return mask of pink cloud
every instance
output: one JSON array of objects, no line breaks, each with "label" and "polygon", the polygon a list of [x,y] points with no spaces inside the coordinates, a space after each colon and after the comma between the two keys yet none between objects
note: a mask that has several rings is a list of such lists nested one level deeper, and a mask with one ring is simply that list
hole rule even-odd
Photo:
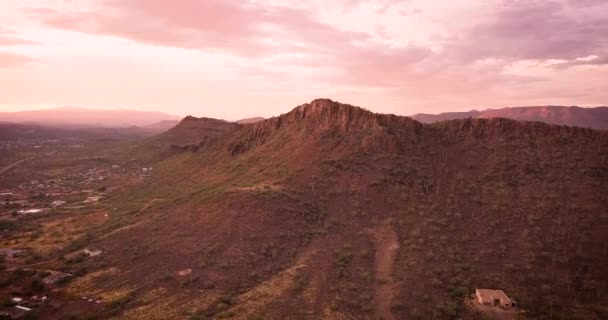
[{"label": "pink cloud", "polygon": [[[603,57],[608,57],[608,20],[604,14],[595,14],[599,11],[608,10],[607,2],[594,0],[570,1],[571,5],[576,4],[576,8],[566,7],[563,2],[540,0],[517,0],[513,1],[502,1],[494,10],[494,14],[485,21],[462,33],[460,37],[454,37],[447,47],[463,62],[469,62],[485,58],[499,58],[511,61],[531,59],[538,60],[559,59],[570,60],[591,55],[597,55]],[[594,7],[603,2],[602,8]]]},{"label": "pink cloud", "polygon": [[15,32],[5,29],[0,28],[0,46],[14,45],[27,44],[31,44],[31,42],[20,38],[15,36]]},{"label": "pink cloud", "polygon": [[[514,101],[514,95],[535,97],[553,92],[579,94],[587,87],[599,88],[598,80],[592,83],[583,80],[604,72],[608,60],[608,23],[604,16],[608,3],[600,0],[491,0],[486,2],[462,1],[438,4],[421,0],[339,0],[335,1],[257,0],[92,0],[85,2],[48,2],[48,7],[20,8],[16,15],[22,15],[29,28],[18,33],[0,32],[0,45],[17,44],[22,34],[42,43],[35,46],[24,46],[18,51],[45,61],[37,68],[29,68],[21,74],[24,89],[29,86],[30,79],[43,79],[38,86],[51,97],[59,97],[58,89],[48,90],[57,77],[65,77],[63,87],[70,86],[69,72],[97,81],[97,87],[111,87],[117,74],[125,74],[125,65],[136,65],[123,80],[140,86],[114,88],[116,94],[99,96],[89,81],[83,88],[83,99],[110,101],[119,95],[135,104],[155,104],[164,99],[174,106],[174,95],[183,100],[179,103],[200,106],[199,91],[187,91],[202,78],[218,86],[206,95],[240,90],[242,97],[256,97],[257,92],[263,92],[272,100],[301,102],[316,97],[307,95],[326,95],[341,91],[347,97],[353,95],[384,104],[444,105],[446,109],[497,100]],[[558,79],[565,74],[577,76],[572,91]],[[92,68],[82,75],[80,70],[89,61],[104,61],[104,67]],[[592,101],[608,98],[604,93],[593,91]],[[19,65],[19,55],[13,54],[13,63],[6,58],[4,65]],[[159,93],[155,99],[148,98],[150,90]],[[75,92],[71,90],[63,94],[71,99]],[[156,89],[174,87],[173,93]],[[16,83],[4,73],[6,83]],[[27,63],[29,58],[21,56],[21,63]],[[554,64],[551,59],[564,60]]]},{"label": "pink cloud", "polygon": [[6,68],[21,67],[30,63],[34,61],[35,60],[25,55],[16,54],[12,53],[4,52],[0,52],[0,68]]},{"label": "pink cloud", "polygon": [[[314,17],[315,11],[308,9],[263,5],[256,3],[215,0],[198,1],[194,0],[165,1],[157,0],[131,0],[111,1],[107,0],[100,3],[98,7],[86,11],[66,12],[36,8],[28,10],[31,16],[53,27],[84,32],[117,36],[144,43],[230,53],[238,56],[251,57],[279,58],[284,54],[306,55],[306,58],[293,58],[287,60],[298,66],[320,66],[337,70],[334,79],[347,83],[386,86],[397,86],[410,67],[431,54],[430,50],[419,46],[395,47],[375,42],[369,33],[340,30],[331,25],[317,21]],[[278,77],[278,71],[267,71],[258,76]],[[344,6],[358,6],[362,1],[344,1]],[[241,67],[245,73],[251,75],[251,67]],[[391,5],[386,0],[381,5]]]},{"label": "pink cloud", "polygon": [[293,50],[299,45],[318,46],[319,42],[334,43],[343,43],[358,39],[364,39],[367,35],[348,32],[342,32],[314,20],[309,11],[278,6],[263,6],[250,3],[215,0],[198,1],[194,0],[165,1],[153,0],[125,0],[121,1],[102,1],[97,8],[86,11],[61,12],[46,8],[27,9],[30,15],[53,27],[123,37],[139,42],[178,47],[221,51],[246,56],[283,52]]}]

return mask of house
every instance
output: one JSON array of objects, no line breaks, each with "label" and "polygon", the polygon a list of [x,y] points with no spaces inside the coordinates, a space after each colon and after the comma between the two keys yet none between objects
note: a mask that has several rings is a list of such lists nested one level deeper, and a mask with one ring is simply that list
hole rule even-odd
[{"label": "house", "polygon": [[83,251],[85,255],[92,257],[100,255],[104,252],[103,251],[99,249],[94,248],[88,249],[90,248],[85,248]]},{"label": "house", "polygon": [[60,200],[56,200],[52,202],[51,206],[56,207],[58,207],[66,204],[66,201]]},{"label": "house", "polygon": [[14,307],[20,310],[28,312],[33,310],[30,308],[18,305],[19,306],[16,306]]},{"label": "house", "polygon": [[40,213],[44,211],[43,209],[23,209],[18,211],[18,214],[24,215],[29,214],[33,214]]},{"label": "house", "polygon": [[94,203],[99,202],[99,201],[101,198],[101,196],[89,196],[91,197],[87,197],[84,201],[84,203]]},{"label": "house", "polygon": [[499,306],[503,308],[510,308],[515,306],[515,304],[502,290],[486,289],[477,289],[475,294],[477,302],[481,305],[486,306],[490,306],[494,307]]},{"label": "house", "polygon": [[192,273],[192,269],[183,269],[185,270],[180,270],[177,275],[182,277],[190,275]]}]

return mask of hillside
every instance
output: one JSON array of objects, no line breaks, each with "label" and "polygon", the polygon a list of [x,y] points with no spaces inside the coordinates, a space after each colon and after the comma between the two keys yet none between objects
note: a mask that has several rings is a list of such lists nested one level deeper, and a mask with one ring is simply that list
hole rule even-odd
[{"label": "hillside", "polygon": [[144,128],[154,130],[159,132],[163,132],[168,130],[174,127],[178,124],[179,124],[180,120],[165,120],[161,121],[144,126]]},{"label": "hillside", "polygon": [[448,120],[472,118],[505,118],[523,121],[538,121],[551,124],[600,129],[608,129],[608,107],[584,108],[578,107],[548,106],[540,106],[536,107],[519,107],[495,109],[489,109],[481,111],[474,110],[466,112],[455,112],[436,114],[417,114],[410,117],[424,123],[430,123]]},{"label": "hillside", "polygon": [[[109,252],[96,262],[83,265],[94,272],[70,284],[73,291],[129,293],[120,317],[155,319],[173,318],[294,319],[438,319],[475,318],[472,311],[463,306],[463,297],[476,288],[499,288],[516,298],[531,319],[600,319],[607,314],[606,280],[608,217],[605,210],[608,205],[608,132],[502,119],[472,119],[423,124],[406,117],[374,114],[363,109],[326,100],[315,100],[286,114],[250,125],[235,125],[197,145],[156,164],[149,180],[136,188],[122,188],[108,197],[107,208],[115,208],[108,222],[97,230],[91,244]],[[183,128],[202,120],[182,120]]]},{"label": "hillside", "polygon": [[250,118],[246,118],[235,121],[236,123],[243,124],[247,124],[259,122],[265,120],[264,118],[260,117],[254,117]]},{"label": "hillside", "polygon": [[237,124],[217,119],[201,117],[203,118],[197,118],[192,116],[188,116],[183,119],[175,126],[157,136],[156,140],[161,141],[165,144],[171,144],[181,146],[196,145],[203,141],[203,140],[219,136],[237,126]]},{"label": "hillside", "polygon": [[119,127],[142,126],[150,125],[167,120],[179,120],[180,117],[159,112],[141,111],[122,109],[107,110],[97,109],[91,109],[76,107],[62,107],[58,108],[28,111],[8,112],[0,112],[0,122],[25,123],[30,123],[57,126],[80,127],[84,126],[93,127]]},{"label": "hillside", "polygon": [[230,131],[239,126],[239,124],[222,120],[210,118],[198,118],[191,116],[187,116],[180,121],[173,127],[165,131],[131,143],[123,144],[116,149],[115,153],[125,159],[138,159],[142,164],[151,165],[155,162],[170,157],[187,149],[191,149],[206,141],[216,138]]}]

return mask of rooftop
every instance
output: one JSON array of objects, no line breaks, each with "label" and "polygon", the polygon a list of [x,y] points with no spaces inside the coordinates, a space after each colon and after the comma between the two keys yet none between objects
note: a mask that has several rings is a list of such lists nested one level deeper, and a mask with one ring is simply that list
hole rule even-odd
[{"label": "rooftop", "polygon": [[490,301],[496,299],[505,300],[510,301],[510,299],[502,290],[490,289],[476,289],[477,293],[480,295],[483,300],[488,300]]}]

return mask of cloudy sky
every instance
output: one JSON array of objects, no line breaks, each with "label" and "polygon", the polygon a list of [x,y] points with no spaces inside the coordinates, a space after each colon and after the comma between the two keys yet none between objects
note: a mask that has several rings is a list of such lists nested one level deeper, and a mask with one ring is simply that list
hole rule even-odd
[{"label": "cloudy sky", "polygon": [[162,111],[179,115],[209,116],[233,120],[244,117],[277,115],[319,96],[366,107],[374,111],[405,115],[421,112],[433,113],[491,107],[534,105],[603,105],[608,103],[608,0],[461,0],[457,1],[401,0],[69,0],[0,0],[0,111],[13,111],[70,105],[97,108],[127,108]]}]

